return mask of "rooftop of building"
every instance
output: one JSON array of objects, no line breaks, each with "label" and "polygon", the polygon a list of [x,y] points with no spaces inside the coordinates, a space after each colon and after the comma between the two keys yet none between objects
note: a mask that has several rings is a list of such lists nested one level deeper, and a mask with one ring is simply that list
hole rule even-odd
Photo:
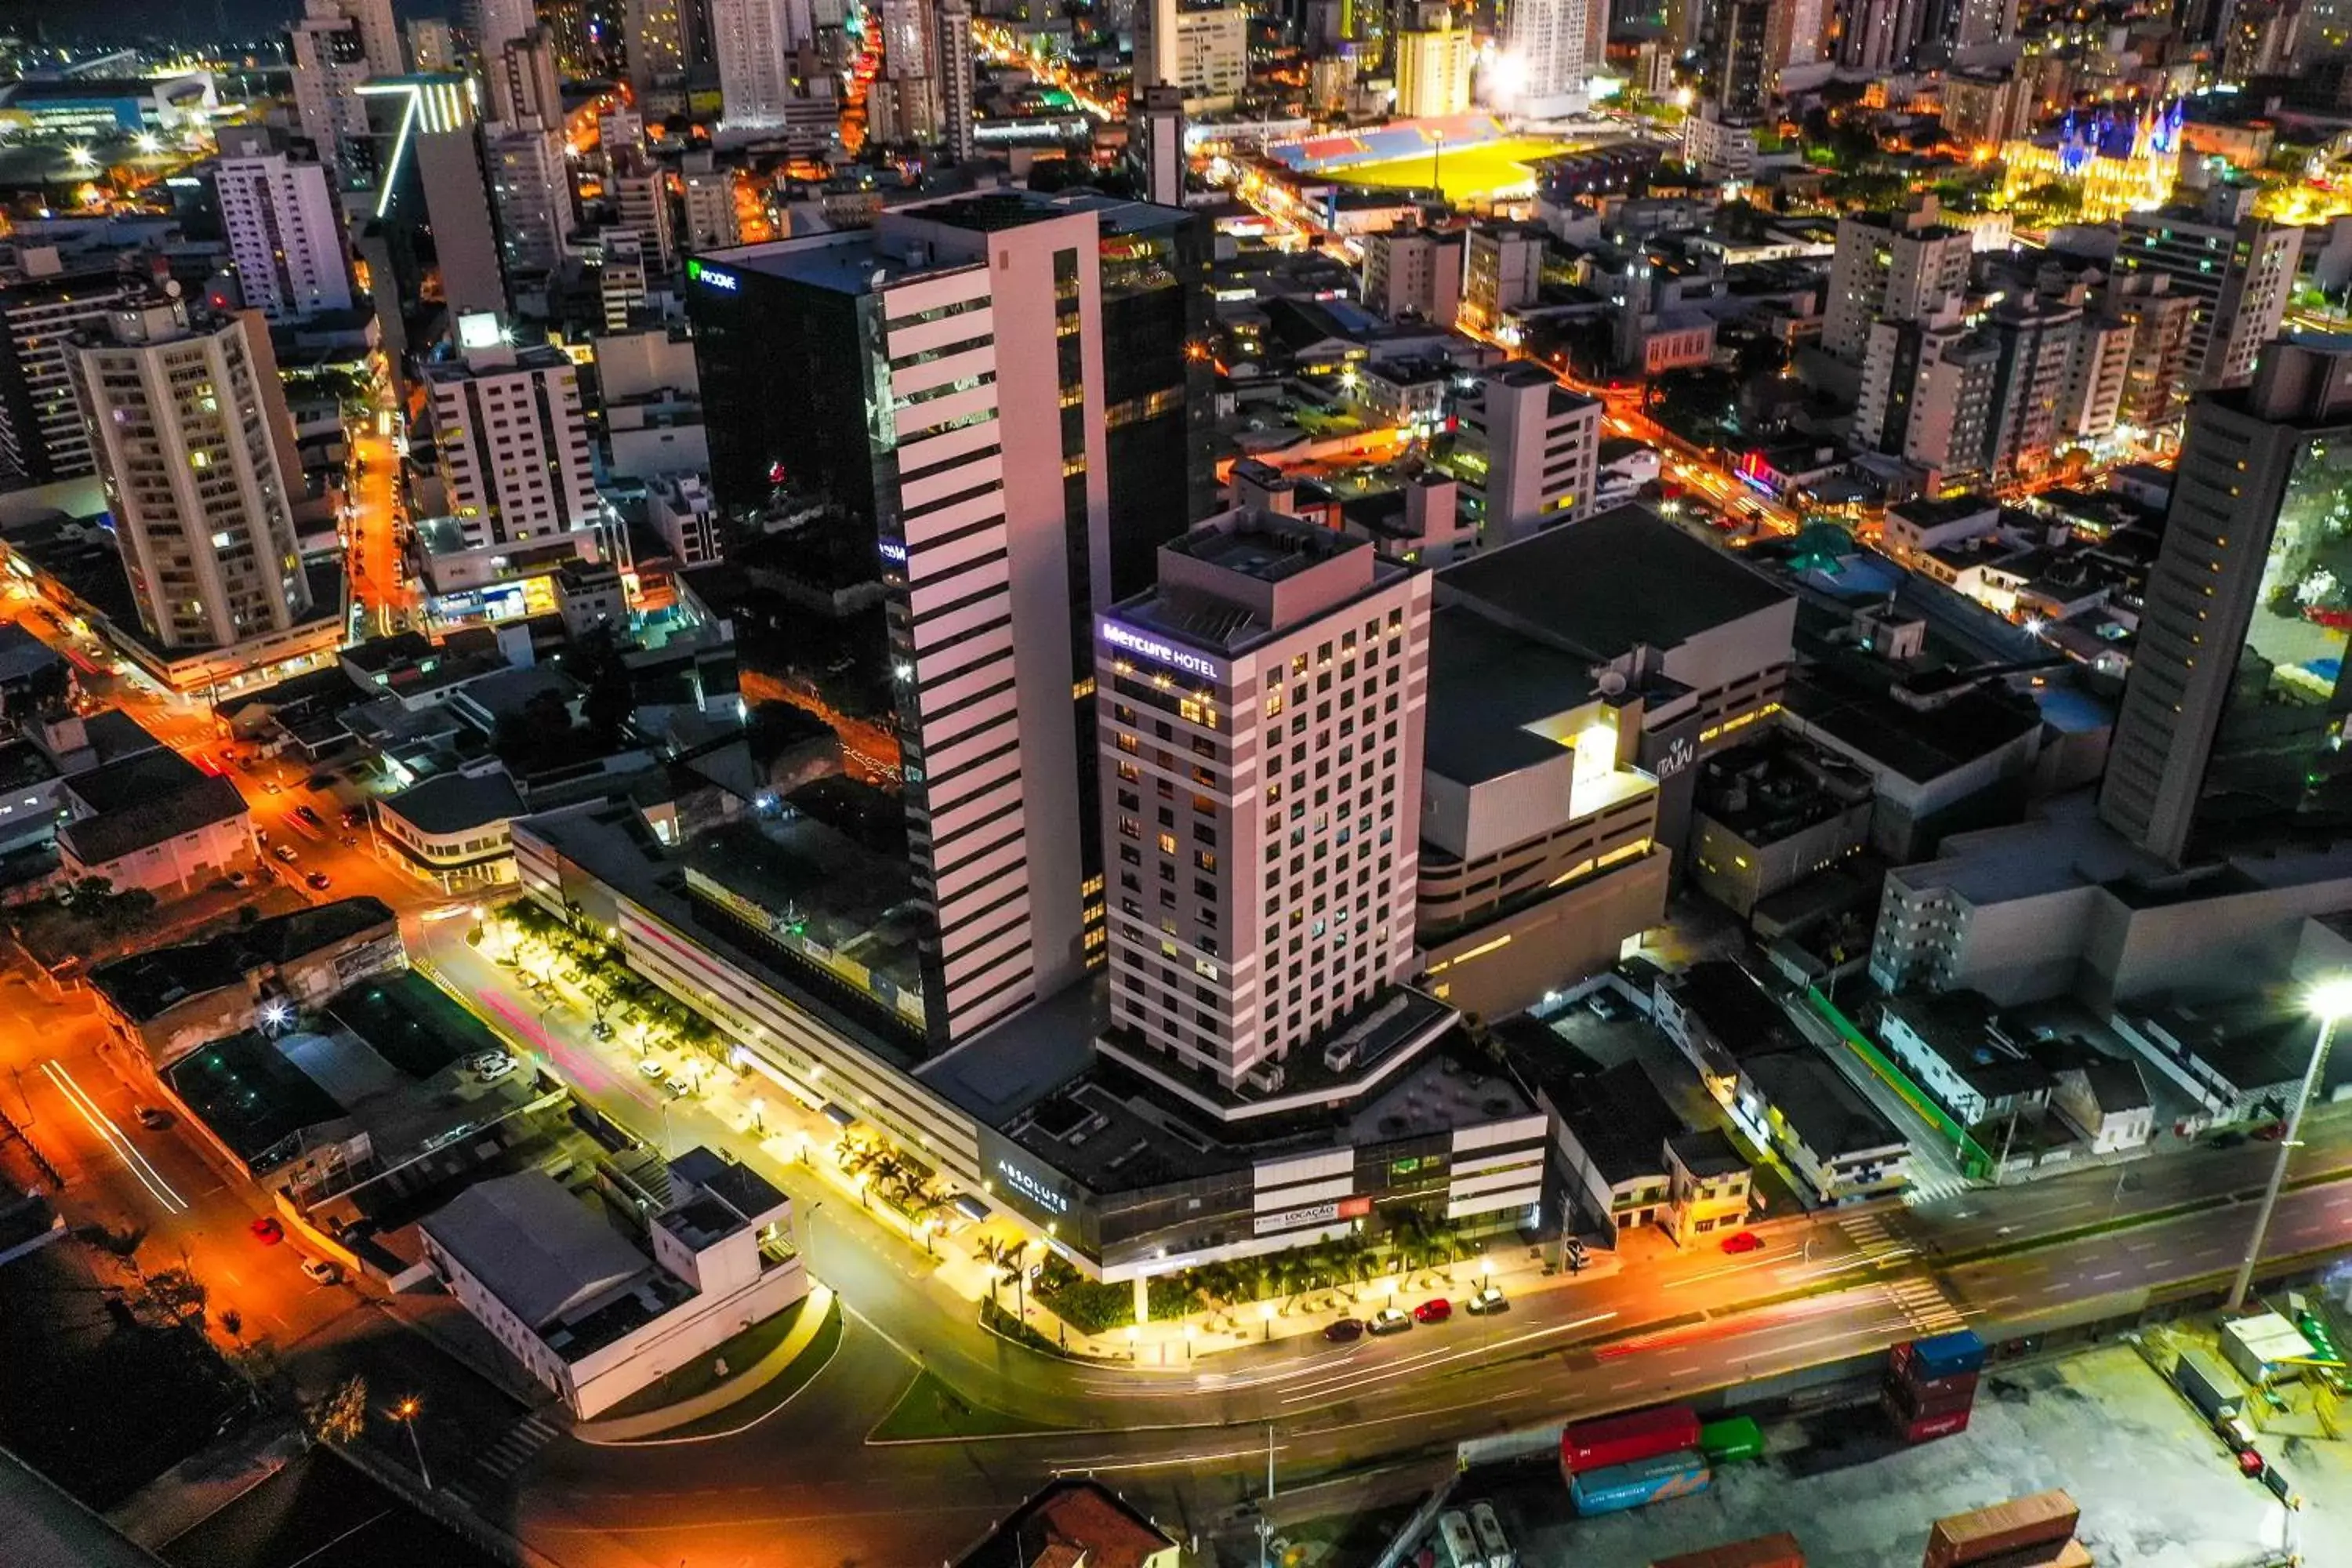
[{"label": "rooftop of building", "polygon": [[117,1010],[137,1022],[150,1021],[192,997],[239,984],[254,970],[293,963],[369,931],[397,925],[393,910],[375,898],[360,895],[266,918],[199,942],[152,949],[97,965],[89,974],[90,984]]},{"label": "rooftop of building", "polygon": [[918,277],[975,269],[984,265],[977,260],[941,263],[924,256],[919,262],[901,247],[891,247],[872,229],[849,229],[708,252],[691,259],[689,279],[707,297],[710,272],[751,274],[852,296],[863,296]]},{"label": "rooftop of building", "polygon": [[59,771],[41,748],[28,740],[12,739],[0,742],[0,792],[10,792],[29,787],[57,778]]},{"label": "rooftop of building", "polygon": [[2018,742],[2039,728],[2042,720],[2033,702],[1979,686],[1925,710],[1887,695],[1893,668],[1853,656],[1803,666],[1790,679],[1782,700],[1786,710],[1854,752],[1917,784],[1936,781]]},{"label": "rooftop of building", "polygon": [[1225,572],[1267,583],[1278,583],[1339,556],[1371,548],[1367,542],[1276,513],[1254,511],[1239,515],[1229,527],[1197,527],[1162,547],[1169,552],[1200,561]]},{"label": "rooftop of building", "polygon": [[[84,867],[102,865],[205,827],[247,817],[249,809],[235,784],[225,777],[201,773],[173,752],[159,751],[143,753],[73,776],[67,788],[80,795],[84,782],[104,775],[103,795],[115,803],[89,816],[66,824],[58,832],[59,846]],[[178,770],[148,763],[159,757],[179,764]]]},{"label": "rooftop of building", "polygon": [[478,773],[450,773],[436,775],[376,802],[378,811],[400,818],[425,834],[443,836],[509,820],[528,809],[511,777],[503,769]]},{"label": "rooftop of building", "polygon": [[959,1559],[953,1568],[1144,1568],[1155,1559],[1175,1551],[1180,1542],[1103,1485],[1089,1479],[1056,1479],[1023,1504]]},{"label": "rooftop of building", "polygon": [[[1687,534],[1643,506],[1626,505],[1477,556],[1440,572],[1435,585],[1440,603],[1470,600],[1571,650],[1602,660],[1618,658],[1642,645],[1666,651],[1709,630],[1791,603],[1790,593],[1721,551]],[[1673,593],[1639,592],[1639,584],[1673,584]]]},{"label": "rooftop of building", "polygon": [[1435,611],[1431,621],[1428,666],[1429,696],[1424,719],[1424,765],[1431,773],[1465,784],[1483,782],[1559,758],[1561,743],[1526,728],[1591,700],[1598,691],[1591,664],[1484,617],[1466,606],[1453,604]]},{"label": "rooftop of building", "polygon": [[517,1318],[542,1335],[554,1322],[624,1289],[652,1268],[646,1256],[594,1209],[544,1172],[533,1170],[477,1182],[423,1222],[426,1233]]},{"label": "rooftop of building", "polygon": [[1734,1174],[1749,1169],[1748,1162],[1727,1133],[1720,1129],[1707,1128],[1674,1135],[1665,1140],[1676,1161],[1695,1177],[1703,1180]]},{"label": "rooftop of building", "polygon": [[1963,521],[1989,512],[1998,515],[2001,505],[1997,498],[1972,492],[1944,497],[1922,497],[1898,503],[1887,509],[1890,516],[1899,515],[1905,521],[1922,529],[1930,529]]},{"label": "rooftop of building", "polygon": [[1868,778],[1849,763],[1783,731],[1717,752],[1702,761],[1695,795],[1695,808],[1750,844],[1771,845],[1868,802],[1872,792]]},{"label": "rooftop of building", "polygon": [[739,1162],[699,1144],[668,1163],[673,1177],[699,1190],[699,1196],[658,1216],[660,1223],[691,1249],[698,1250],[775,1215],[788,1201],[785,1194],[768,1179]]},{"label": "rooftop of building", "polygon": [[2000,1027],[1998,1014],[1987,998],[1972,991],[1929,994],[1906,994],[1885,998],[1884,1013],[1902,1023],[1958,1077],[1990,1101],[2048,1087],[2049,1072],[2029,1054],[2011,1044]]},{"label": "rooftop of building", "polygon": [[[2305,1007],[2291,997],[2260,993],[2217,1000],[2187,1000],[2159,996],[2121,1005],[2119,1016],[2143,1018],[2183,1043],[2240,1094],[2297,1083],[2309,1068],[2321,1024]],[[2329,1056],[2316,1099],[2327,1099],[2337,1087],[2352,1082],[2352,1056],[2337,1050]]]},{"label": "rooftop of building", "polygon": [[1822,1053],[1807,1047],[1742,1060],[1740,1072],[1753,1082],[1774,1110],[1815,1156],[1826,1160],[1906,1146],[1904,1137],[1888,1118],[1864,1099]]},{"label": "rooftop of building", "polygon": [[1685,1131],[1684,1123],[1639,1062],[1628,1060],[1591,1077],[1546,1083],[1543,1093],[1563,1125],[1573,1135],[1600,1175],[1612,1184],[1665,1173],[1665,1142]]}]

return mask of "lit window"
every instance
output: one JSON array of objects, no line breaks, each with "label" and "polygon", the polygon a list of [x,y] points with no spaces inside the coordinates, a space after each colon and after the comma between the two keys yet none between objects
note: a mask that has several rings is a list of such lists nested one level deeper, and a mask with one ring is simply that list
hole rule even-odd
[{"label": "lit window", "polygon": [[1177,852],[1177,842],[1173,834],[1162,831],[1158,837],[1158,847],[1162,854],[1172,856]]}]

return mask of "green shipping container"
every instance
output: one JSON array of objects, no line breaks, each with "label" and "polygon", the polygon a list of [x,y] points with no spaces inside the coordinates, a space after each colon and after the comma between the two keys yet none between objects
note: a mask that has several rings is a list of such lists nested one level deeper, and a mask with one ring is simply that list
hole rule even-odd
[{"label": "green shipping container", "polygon": [[1757,1423],[1750,1417],[1739,1416],[1706,1424],[1701,1426],[1699,1444],[1701,1452],[1713,1463],[1738,1462],[1760,1458],[1764,1451],[1763,1435]]}]

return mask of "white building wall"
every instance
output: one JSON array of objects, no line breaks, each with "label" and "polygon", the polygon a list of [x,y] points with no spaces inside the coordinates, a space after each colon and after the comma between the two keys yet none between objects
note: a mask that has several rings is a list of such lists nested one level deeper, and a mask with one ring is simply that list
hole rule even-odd
[{"label": "white building wall", "polygon": [[301,321],[321,311],[348,310],[353,300],[344,238],[324,165],[291,163],[283,153],[258,157],[221,159],[215,180],[223,222],[246,303],[274,321]]}]

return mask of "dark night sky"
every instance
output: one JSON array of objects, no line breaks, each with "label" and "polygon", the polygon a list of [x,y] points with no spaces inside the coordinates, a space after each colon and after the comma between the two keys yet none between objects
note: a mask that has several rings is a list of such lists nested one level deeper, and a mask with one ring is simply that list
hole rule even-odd
[{"label": "dark night sky", "polygon": [[[301,10],[301,0],[0,0],[0,16],[28,32],[35,18],[44,23],[49,36],[61,40],[79,37],[94,42],[217,36],[222,17],[233,35],[249,37],[277,31]],[[416,16],[455,16],[457,0],[394,0],[394,11],[403,21]]]}]

